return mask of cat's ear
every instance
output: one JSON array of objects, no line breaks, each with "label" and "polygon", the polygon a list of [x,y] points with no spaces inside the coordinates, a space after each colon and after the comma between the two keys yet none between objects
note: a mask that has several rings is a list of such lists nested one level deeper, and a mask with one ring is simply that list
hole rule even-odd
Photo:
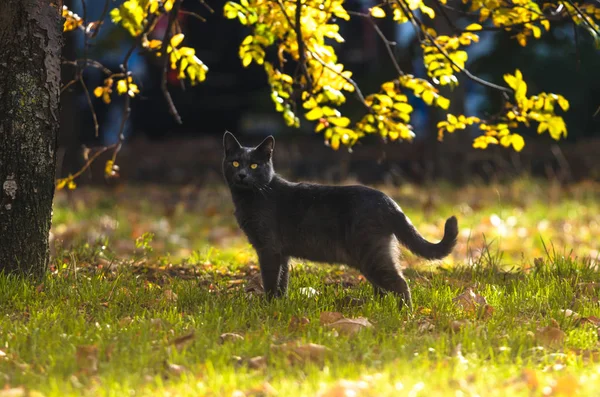
[{"label": "cat's ear", "polygon": [[225,151],[226,154],[230,153],[241,148],[241,144],[240,144],[232,133],[228,131],[225,131],[223,138],[223,144]]},{"label": "cat's ear", "polygon": [[273,136],[269,136],[263,140],[256,148],[255,151],[269,158],[271,158],[274,149],[275,143],[274,137]]}]

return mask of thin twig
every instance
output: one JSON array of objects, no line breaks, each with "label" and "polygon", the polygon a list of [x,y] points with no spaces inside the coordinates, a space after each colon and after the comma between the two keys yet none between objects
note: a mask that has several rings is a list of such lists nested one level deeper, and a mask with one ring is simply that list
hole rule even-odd
[{"label": "thin twig", "polygon": [[180,10],[179,13],[190,16],[199,20],[203,22],[206,22],[206,19],[200,15],[196,13],[188,11],[182,10]]},{"label": "thin twig", "polygon": [[370,111],[372,111],[371,107],[367,104],[365,98],[360,89],[357,83],[352,79],[343,75],[341,72],[339,72],[323,61],[318,55],[311,51],[308,51],[312,58],[313,58],[318,62],[325,68],[333,72],[345,80],[355,88],[355,94],[363,105]]},{"label": "thin twig", "polygon": [[385,45],[389,56],[397,72],[400,76],[404,76],[405,74],[401,69],[397,61],[392,49],[396,47],[396,42],[391,41],[387,39],[371,15],[363,13],[351,11],[348,11],[349,14],[367,19],[370,23],[374,29]]},{"label": "thin twig", "polygon": [[306,63],[307,62],[306,55],[306,50],[303,36],[302,31],[301,21],[302,7],[302,0],[296,0],[295,21],[295,29],[297,41],[298,49],[298,58],[299,65],[306,79],[306,85],[307,83],[306,91],[312,92],[312,79],[308,71]]},{"label": "thin twig", "polygon": [[[456,64],[449,55],[435,40],[425,29],[419,28],[427,38],[450,63],[471,80],[479,84],[502,92],[506,99],[507,94],[512,94],[513,90],[512,89],[495,84],[482,79],[474,75],[468,70]],[[421,27],[424,26],[421,22],[404,2],[406,0],[396,0],[405,11],[411,20],[414,21],[414,25]]]},{"label": "thin twig", "polygon": [[92,100],[90,96],[86,85],[84,81],[83,76],[79,76],[79,81],[82,86],[83,91],[86,97],[87,102],[91,112],[94,124],[95,132],[95,137],[99,137],[99,126],[96,113],[93,104]]},{"label": "thin twig", "polygon": [[581,19],[583,19],[584,23],[597,35],[600,35],[600,32],[597,31],[595,27],[589,20],[589,16],[581,11],[577,5],[571,0],[564,0],[568,3],[573,7],[578,14]]},{"label": "thin twig", "polygon": [[[162,91],[168,106],[169,112],[178,124],[182,124],[182,121],[173,101],[167,86],[167,75],[169,64],[169,55],[167,50],[170,45],[171,35],[171,31],[174,21],[176,20],[180,5],[180,0],[175,0],[172,8],[169,14],[168,24],[163,39],[163,44],[164,48],[162,52],[163,62],[161,82],[161,89]],[[171,51],[176,51],[173,47]]]},{"label": "thin twig", "polygon": [[86,171],[97,158],[104,153],[116,147],[116,144],[114,144],[109,146],[103,147],[97,152],[95,153],[90,157],[88,159],[82,168],[74,174],[70,176],[70,179],[74,179],[73,180],[77,178]]},{"label": "thin twig", "polygon": [[60,92],[61,94],[68,88],[72,85],[76,83],[79,80],[75,79],[72,79],[61,88]]}]

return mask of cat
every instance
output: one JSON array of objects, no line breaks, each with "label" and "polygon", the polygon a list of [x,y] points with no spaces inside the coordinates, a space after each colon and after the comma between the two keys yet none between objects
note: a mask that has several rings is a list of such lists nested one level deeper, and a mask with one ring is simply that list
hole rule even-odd
[{"label": "cat", "polygon": [[294,257],[316,262],[345,264],[359,270],[373,286],[376,295],[381,296],[390,291],[400,297],[400,306],[405,305],[412,309],[411,291],[400,269],[399,241],[415,254],[427,259],[440,259],[450,254],[456,243],[458,231],[457,219],[453,216],[446,220],[443,239],[438,243],[431,243],[423,238],[400,208],[390,197],[379,191],[362,185],[350,186],[331,186],[316,184],[290,182],[275,173],[272,160],[275,141],[272,136],[267,137],[257,147],[243,147],[231,132],[226,131],[223,138],[224,154],[222,169],[233,200],[236,220],[257,253],[265,292],[268,298],[284,296],[287,292],[289,276],[289,258]]}]

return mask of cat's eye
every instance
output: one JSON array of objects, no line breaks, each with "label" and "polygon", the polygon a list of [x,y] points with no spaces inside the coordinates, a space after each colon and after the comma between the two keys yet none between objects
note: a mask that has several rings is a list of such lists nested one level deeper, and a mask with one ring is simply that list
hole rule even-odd
[{"label": "cat's eye", "polygon": [[235,168],[239,167],[239,165],[240,165],[238,161],[233,161],[232,164]]},{"label": "cat's eye", "polygon": [[251,169],[255,169],[259,166],[255,163],[254,163],[250,165]]}]

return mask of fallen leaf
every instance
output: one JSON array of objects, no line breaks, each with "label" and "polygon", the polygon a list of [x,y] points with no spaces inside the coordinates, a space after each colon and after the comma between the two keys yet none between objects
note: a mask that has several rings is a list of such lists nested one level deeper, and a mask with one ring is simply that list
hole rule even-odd
[{"label": "fallen leaf", "polygon": [[263,369],[267,367],[267,361],[265,357],[263,356],[255,356],[257,357],[250,358],[248,361],[248,366],[253,369]]},{"label": "fallen leaf", "polygon": [[37,293],[41,293],[44,289],[44,283],[39,284],[36,288],[36,291]]},{"label": "fallen leaf", "polygon": [[17,397],[26,396],[26,391],[24,387],[18,387],[14,388],[7,388],[0,390],[0,397]]},{"label": "fallen leaf", "polygon": [[335,384],[324,391],[318,394],[319,397],[350,397],[359,396],[365,392],[369,389],[369,384],[364,381],[338,380]]},{"label": "fallen leaf", "polygon": [[288,360],[292,363],[300,363],[311,362],[323,364],[326,356],[332,350],[327,347],[322,345],[312,343],[304,344],[300,344],[293,342],[289,342],[281,345],[272,345],[271,348],[274,351],[281,351],[286,353]]},{"label": "fallen leaf", "polygon": [[598,293],[599,291],[600,293],[600,283],[596,282],[586,282],[582,283],[578,283],[576,286],[576,291],[584,295],[587,295],[597,297]]},{"label": "fallen leaf", "polygon": [[560,310],[561,313],[567,318],[569,318],[573,320],[576,320],[580,318],[580,315],[577,313],[569,309],[565,309],[567,310]]},{"label": "fallen leaf", "polygon": [[247,285],[245,289],[246,293],[264,294],[264,288],[262,282],[262,277],[260,273],[257,273],[249,278]]},{"label": "fallen leaf", "polygon": [[127,316],[119,320],[119,326],[124,327],[132,323],[132,321],[133,321],[131,317]]},{"label": "fallen leaf", "polygon": [[577,377],[571,374],[566,374],[553,381],[551,385],[543,391],[544,395],[559,396],[576,396],[579,386],[579,381]]},{"label": "fallen leaf", "polygon": [[303,317],[299,318],[293,315],[288,326],[288,330],[290,331],[294,331],[303,327],[310,323],[310,321],[307,317]]},{"label": "fallen leaf", "polygon": [[323,325],[330,324],[344,318],[343,314],[339,312],[322,312],[320,315],[320,324]]},{"label": "fallen leaf", "polygon": [[435,325],[428,319],[424,319],[418,322],[418,332],[421,333],[432,331],[435,329]]},{"label": "fallen leaf", "polygon": [[182,350],[190,344],[195,338],[195,331],[191,331],[191,332],[185,335],[176,338],[170,343],[175,346],[178,351]]},{"label": "fallen leaf", "polygon": [[174,375],[178,376],[182,374],[186,371],[186,368],[184,366],[176,364],[171,363],[167,363],[167,368],[170,373]]},{"label": "fallen leaf", "polygon": [[344,318],[327,325],[328,327],[349,335],[352,335],[362,330],[362,329],[369,328],[373,326],[366,318],[356,318],[352,319]]},{"label": "fallen leaf", "polygon": [[165,298],[168,302],[176,302],[177,300],[177,294],[172,291],[171,289],[166,289],[163,294]]},{"label": "fallen leaf", "polygon": [[536,371],[532,369],[527,368],[522,371],[521,378],[521,380],[525,382],[527,386],[530,390],[537,390],[540,384]]},{"label": "fallen leaf", "polygon": [[453,299],[456,304],[465,311],[469,313],[478,313],[478,317],[482,318],[491,315],[493,312],[493,307],[487,304],[485,297],[477,294],[471,289],[473,288],[468,288],[467,290]]},{"label": "fallen leaf", "polygon": [[466,320],[467,319],[464,319],[460,320],[454,320],[450,322],[450,329],[454,332],[458,332],[463,328],[466,326],[471,324],[470,321]]},{"label": "fallen leaf", "polygon": [[95,374],[98,369],[98,347],[95,345],[85,345],[81,346],[76,346],[76,362],[79,369],[83,372],[89,374]]},{"label": "fallen leaf", "polygon": [[594,316],[591,316],[587,317],[581,317],[577,319],[577,323],[578,325],[582,325],[588,323],[594,325],[592,326],[600,327],[600,318]]},{"label": "fallen leaf", "polygon": [[535,334],[536,340],[543,345],[548,346],[554,346],[562,344],[566,335],[565,332],[560,329],[557,322],[553,320],[551,325],[545,326],[547,327],[538,328]]},{"label": "fallen leaf", "polygon": [[220,343],[222,344],[226,342],[232,342],[245,340],[243,336],[235,333],[224,333],[220,335]]}]

